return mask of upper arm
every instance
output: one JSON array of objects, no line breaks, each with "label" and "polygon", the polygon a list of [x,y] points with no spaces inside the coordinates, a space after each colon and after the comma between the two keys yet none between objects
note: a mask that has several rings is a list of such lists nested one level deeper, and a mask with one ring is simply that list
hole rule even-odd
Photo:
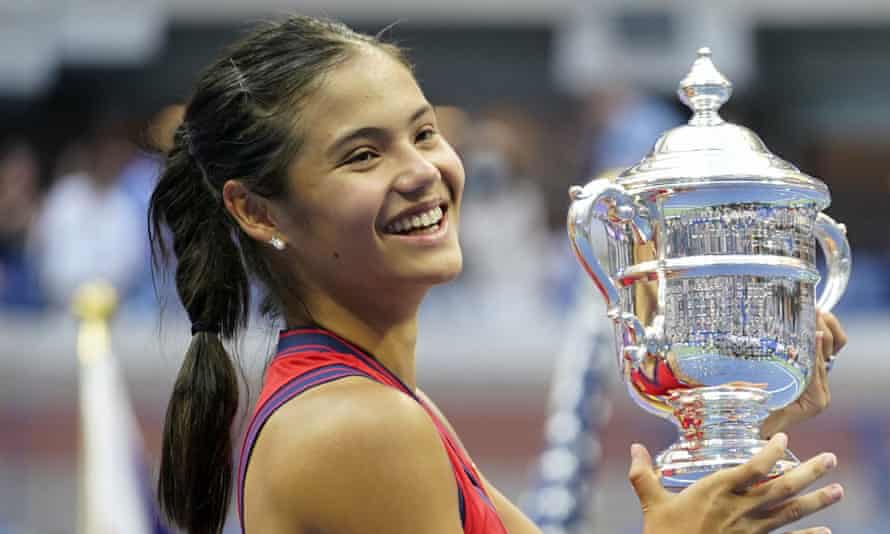
[{"label": "upper arm", "polygon": [[267,435],[258,442],[252,469],[260,475],[255,487],[274,503],[275,514],[287,519],[280,524],[289,526],[289,530],[354,533],[365,532],[455,534],[461,532],[457,488],[452,468],[436,428],[422,407],[398,391],[364,379],[345,379],[307,393],[300,403],[289,403],[271,418]]}]

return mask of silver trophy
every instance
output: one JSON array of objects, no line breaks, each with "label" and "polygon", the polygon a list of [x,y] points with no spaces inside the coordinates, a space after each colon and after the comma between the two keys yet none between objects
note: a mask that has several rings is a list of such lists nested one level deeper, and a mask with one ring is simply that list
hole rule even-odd
[{"label": "silver trophy", "polygon": [[[633,400],[647,411],[675,422],[681,437],[655,459],[664,487],[681,489],[714,471],[744,463],[764,446],[759,427],[770,412],[791,404],[806,389],[815,366],[815,309],[829,311],[844,293],[850,273],[851,257],[844,227],[821,212],[831,201],[826,185],[772,154],[752,130],[724,121],[717,111],[731,96],[732,84],[714,67],[709,49],[703,48],[678,89],[679,98],[694,112],[688,123],[662,134],[647,157],[613,179],[603,178],[572,188],[567,230],[577,257],[606,299],[607,314],[614,322],[620,372]],[[816,241],[824,252],[828,277],[818,298],[815,291],[820,278],[816,262]],[[789,451],[770,475],[778,475],[800,463]],[[596,232],[605,232],[606,251],[600,251]]]}]

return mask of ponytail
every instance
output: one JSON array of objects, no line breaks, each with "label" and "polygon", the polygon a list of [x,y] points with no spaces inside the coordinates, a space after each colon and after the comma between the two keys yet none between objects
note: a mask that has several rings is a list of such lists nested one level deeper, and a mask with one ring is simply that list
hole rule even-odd
[{"label": "ponytail", "polygon": [[222,531],[232,484],[232,446],[231,427],[237,408],[239,395],[235,369],[219,337],[210,331],[194,335],[174,386],[167,410],[164,427],[158,494],[162,509],[173,522],[191,534],[214,534]]},{"label": "ponytail", "polygon": [[[233,228],[205,176],[199,161],[189,152],[187,126],[181,126],[176,135],[175,143],[150,203],[150,230],[154,253],[166,259],[170,253],[160,226],[165,223],[171,230],[172,249],[178,260],[175,277],[177,292],[193,325],[200,325],[193,334],[168,405],[164,424],[158,495],[161,508],[174,523],[191,534],[215,534],[222,530],[232,485],[232,424],[238,407],[239,393],[236,367],[221,341],[233,339],[246,324],[250,292],[248,279],[239,250],[232,237]],[[155,266],[161,263],[156,255]]]}]

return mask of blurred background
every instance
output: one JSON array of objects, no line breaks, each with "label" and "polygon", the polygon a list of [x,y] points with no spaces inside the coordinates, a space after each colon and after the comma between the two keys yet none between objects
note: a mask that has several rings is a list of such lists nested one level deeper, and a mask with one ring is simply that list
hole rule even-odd
[{"label": "blurred background", "polygon": [[[256,20],[291,12],[331,16],[372,34],[378,32],[410,50],[420,83],[438,109],[443,130],[461,154],[468,172],[462,237],[467,268],[458,281],[433,290],[423,310],[419,351],[420,383],[450,417],[480,468],[507,496],[532,501],[546,435],[555,362],[572,350],[568,341],[577,329],[595,331],[607,320],[595,303],[579,327],[576,310],[592,292],[570,252],[564,227],[568,187],[607,169],[631,165],[644,156],[662,131],[682,123],[688,114],[673,94],[700,46],[711,46],[716,64],[736,85],[722,116],[757,131],[772,151],[830,185],[833,202],[827,213],[846,224],[854,255],[853,278],[836,312],[851,337],[832,376],[833,404],[822,416],[790,430],[792,448],[801,458],[832,449],[841,461],[833,478],[846,484],[847,500],[806,524],[827,524],[843,534],[888,532],[890,481],[890,319],[890,131],[890,2],[801,0],[692,1],[454,0],[447,2],[336,0],[1,0],[0,5],[0,533],[74,533],[78,499],[78,421],[76,325],[66,308],[77,285],[99,276],[114,283],[124,297],[112,338],[152,463],[156,460],[166,399],[188,341],[188,324],[168,281],[158,280],[159,301],[153,288],[145,226],[146,206],[161,161],[148,147],[164,146],[201,68]],[[587,532],[639,533],[640,512],[625,478],[629,443],[640,440],[654,452],[674,441],[674,428],[636,409],[617,382],[610,341],[594,350],[588,446],[590,493]],[[256,320],[241,352],[253,394],[274,343],[277,326]]]}]

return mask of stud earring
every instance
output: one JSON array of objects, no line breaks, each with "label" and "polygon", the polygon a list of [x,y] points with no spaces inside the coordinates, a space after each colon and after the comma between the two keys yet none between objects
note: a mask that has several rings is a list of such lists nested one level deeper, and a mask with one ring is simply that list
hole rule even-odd
[{"label": "stud earring", "polygon": [[271,238],[268,242],[271,246],[273,246],[276,250],[280,251],[284,250],[286,245],[282,239],[276,235]]}]

